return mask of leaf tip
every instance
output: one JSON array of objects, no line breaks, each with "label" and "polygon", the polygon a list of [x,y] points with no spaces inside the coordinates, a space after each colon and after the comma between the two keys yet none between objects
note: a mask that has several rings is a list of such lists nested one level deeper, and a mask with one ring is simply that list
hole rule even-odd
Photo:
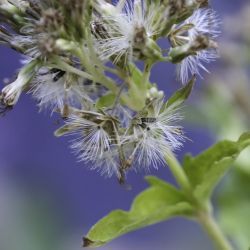
[{"label": "leaf tip", "polygon": [[243,133],[240,137],[238,141],[238,143],[240,143],[243,149],[249,146],[250,146],[250,132],[247,132]]},{"label": "leaf tip", "polygon": [[97,241],[89,239],[87,236],[85,236],[81,239],[83,240],[82,243],[82,247],[84,248],[86,247],[93,248],[101,246],[107,243],[108,242],[98,241],[97,239]]},{"label": "leaf tip", "polygon": [[83,242],[82,247],[90,247],[94,245],[94,241],[93,241],[86,237],[83,237]]}]

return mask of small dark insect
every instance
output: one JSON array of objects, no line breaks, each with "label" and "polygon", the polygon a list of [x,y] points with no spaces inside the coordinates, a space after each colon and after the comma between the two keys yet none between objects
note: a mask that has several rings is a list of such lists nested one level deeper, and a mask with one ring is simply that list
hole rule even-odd
[{"label": "small dark insect", "polygon": [[91,32],[96,38],[100,38],[104,39],[108,38],[108,33],[106,29],[101,22],[95,21],[96,22],[92,22],[91,27]]},{"label": "small dark insect", "polygon": [[53,77],[53,81],[55,82],[59,80],[61,78],[66,74],[66,71],[61,70],[56,68],[52,68],[52,69],[46,72],[40,73],[40,75],[44,76],[42,75],[55,74]]},{"label": "small dark insect", "polygon": [[53,81],[56,82],[57,81],[64,76],[66,72],[59,69],[52,69],[51,71],[53,72],[50,72],[55,74],[55,76],[53,77]]},{"label": "small dark insect", "polygon": [[150,124],[151,122],[151,124],[155,122],[156,122],[157,119],[153,117],[141,117],[140,119],[141,123],[138,125],[144,129],[148,128],[147,124]]},{"label": "small dark insect", "polygon": [[156,118],[152,117],[142,117],[141,120],[142,123],[152,123],[156,122]]},{"label": "small dark insect", "polygon": [[93,85],[93,81],[88,79],[86,79],[83,84],[86,86],[90,86]]}]

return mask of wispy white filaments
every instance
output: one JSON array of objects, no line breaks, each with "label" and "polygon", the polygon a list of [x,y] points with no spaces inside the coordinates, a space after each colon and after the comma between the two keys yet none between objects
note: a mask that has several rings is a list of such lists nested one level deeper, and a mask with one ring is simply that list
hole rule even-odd
[{"label": "wispy white filaments", "polygon": [[[220,22],[216,14],[212,9],[206,8],[202,8],[195,11],[192,16],[188,18],[185,22],[177,27],[181,32],[175,37],[180,46],[187,43],[191,44],[195,42],[195,39],[199,36],[203,35],[207,37],[212,40],[216,39],[220,33],[219,30]],[[177,70],[179,79],[182,83],[186,83],[191,75],[195,74],[201,76],[200,71],[201,70],[208,72],[207,68],[204,65],[204,63],[209,63],[215,60],[218,56],[217,50],[214,48],[207,48],[207,49],[196,51],[195,55],[191,55],[185,58],[178,66]],[[182,30],[183,27],[189,27],[186,29]]]},{"label": "wispy white filaments", "polygon": [[93,162],[97,161],[99,158],[103,158],[104,154],[110,152],[110,146],[112,142],[111,137],[105,129],[101,123],[97,123],[81,116],[77,115],[71,115],[68,119],[66,123],[70,130],[70,134],[76,135],[77,139],[74,140],[71,147],[77,154],[80,161]]},{"label": "wispy white filaments", "polygon": [[119,179],[121,178],[121,174],[119,170],[121,162],[120,161],[119,156],[118,149],[117,145],[112,145],[109,151],[105,151],[102,155],[101,157],[97,157],[93,162],[93,166],[90,168],[98,170],[101,174],[105,176],[110,177],[114,175],[118,177]]},{"label": "wispy white filaments", "polygon": [[[94,29],[97,28],[95,31],[97,50],[103,60],[108,59],[114,56],[114,62],[118,62],[120,58],[124,56],[126,60],[132,60],[133,56],[136,56],[133,50],[138,49],[136,44],[140,44],[141,40],[149,38],[156,34],[160,31],[158,26],[155,21],[155,19],[158,13],[156,8],[159,8],[159,5],[151,3],[149,7],[145,1],[137,0],[134,1],[130,0],[126,0],[122,9],[119,3],[116,8],[116,12],[108,14],[103,14],[100,20],[98,17],[97,20],[93,22]],[[99,35],[98,32],[98,26],[99,28]]]},{"label": "wispy white filaments", "polygon": [[128,144],[134,144],[134,149],[130,157],[132,161],[134,158],[134,167],[138,169],[139,168],[149,169],[151,167],[157,168],[159,163],[164,164],[166,155],[171,151],[171,152],[181,147],[182,146],[182,142],[185,138],[182,133],[182,127],[175,125],[183,118],[178,114],[177,110],[172,110],[164,107],[163,100],[157,99],[152,104],[152,110],[146,116],[142,117],[136,118],[137,122],[133,127],[133,134],[124,139],[127,140]]},{"label": "wispy white filaments", "polygon": [[107,176],[117,175],[119,179],[125,174],[128,169],[139,170],[148,170],[152,167],[157,168],[159,164],[164,164],[166,155],[182,146],[182,142],[185,138],[182,132],[182,128],[176,124],[182,119],[177,110],[166,108],[162,97],[152,101],[146,110],[144,115],[138,115],[130,120],[130,124],[128,128],[123,130],[123,133],[117,131],[115,123],[111,119],[109,115],[101,112],[94,111],[80,112],[70,116],[66,121],[66,134],[73,134],[77,138],[73,140],[71,147],[76,153],[80,161],[85,161],[92,169],[96,169]]},{"label": "wispy white filaments", "polygon": [[[66,120],[66,125],[69,130],[68,134],[74,135],[77,138],[72,141],[71,147],[78,156],[79,161],[84,161],[91,169],[99,171],[103,175],[110,177],[115,174],[119,179],[121,176],[119,169],[121,165],[120,157],[117,143],[113,135],[110,135],[110,131],[112,134],[112,126],[110,122],[105,120],[107,117],[103,114],[98,113],[89,111],[89,115],[92,116],[97,115],[98,118],[93,121],[78,115],[71,115],[67,121]],[[88,116],[88,112],[84,114]],[[103,119],[102,123],[100,121]]]},{"label": "wispy white filaments", "polygon": [[33,85],[31,91],[35,99],[38,100],[38,104],[41,110],[49,108],[53,111],[62,111],[66,105],[74,107],[81,108],[84,99],[90,101],[86,91],[88,87],[84,87],[84,83],[85,79],[57,69],[52,69],[42,68],[33,81]]}]

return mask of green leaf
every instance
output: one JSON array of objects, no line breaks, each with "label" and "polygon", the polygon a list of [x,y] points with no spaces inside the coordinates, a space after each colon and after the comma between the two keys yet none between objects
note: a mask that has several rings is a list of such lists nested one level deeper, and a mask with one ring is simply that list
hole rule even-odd
[{"label": "green leaf", "polygon": [[160,180],[155,177],[146,177],[151,186],[136,197],[131,207],[130,211],[117,210],[113,211],[94,225],[90,230],[84,240],[84,246],[89,247],[97,247],[103,245],[124,234],[149,225],[163,221],[175,216],[188,216],[194,213],[190,204],[187,202],[182,193],[175,188],[161,180]]},{"label": "green leaf", "polygon": [[109,93],[105,95],[101,97],[100,97],[96,104],[96,108],[100,109],[102,108],[109,107],[113,105],[115,101],[116,95],[112,93]]},{"label": "green leaf", "polygon": [[182,88],[180,89],[176,92],[170,97],[166,104],[166,108],[169,108],[174,109],[182,104],[190,95],[192,91],[194,84],[196,80],[196,78],[194,75],[191,80]]},{"label": "green leaf", "polygon": [[250,145],[250,133],[244,133],[237,142],[227,140],[218,143],[213,146],[196,157],[187,156],[184,161],[184,169],[193,187],[195,197],[200,200],[207,200],[210,196],[212,192],[219,180],[223,177],[230,166],[235,160],[238,156],[246,147]]},{"label": "green leaf", "polygon": [[168,189],[168,190],[172,190],[172,194],[173,193],[177,191],[178,195],[180,195],[180,191],[175,188],[175,187],[168,183],[160,179],[155,176],[146,176],[145,178],[149,185],[152,186],[156,186]]}]

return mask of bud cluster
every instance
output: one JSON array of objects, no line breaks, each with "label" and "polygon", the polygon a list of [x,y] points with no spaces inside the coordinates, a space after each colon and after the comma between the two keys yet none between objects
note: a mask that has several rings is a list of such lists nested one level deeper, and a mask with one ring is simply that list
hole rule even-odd
[{"label": "bud cluster", "polygon": [[[215,40],[219,33],[218,28],[219,22],[213,10],[208,7],[207,0],[119,0],[115,5],[112,1],[102,0],[21,0],[0,0],[0,43],[9,46],[25,56],[24,64],[15,81],[4,87],[0,97],[0,115],[4,114],[16,104],[22,92],[28,92],[37,100],[39,108],[59,113],[66,123],[54,133],[58,136],[72,133],[75,138],[71,146],[81,160],[88,163],[93,169],[97,169],[109,176],[116,174],[122,183],[128,169],[148,169],[152,166],[156,168],[159,163],[163,163],[166,155],[181,146],[185,137],[178,123],[181,118],[177,107],[168,106],[164,99],[164,93],[150,82],[150,72],[153,65],[159,61],[177,63],[179,80],[185,85],[192,75],[200,75],[199,69],[207,70],[203,64],[212,61],[217,57]],[[161,37],[171,44],[167,54],[157,43]],[[139,61],[144,62],[144,70],[140,70],[135,64]]]}]

